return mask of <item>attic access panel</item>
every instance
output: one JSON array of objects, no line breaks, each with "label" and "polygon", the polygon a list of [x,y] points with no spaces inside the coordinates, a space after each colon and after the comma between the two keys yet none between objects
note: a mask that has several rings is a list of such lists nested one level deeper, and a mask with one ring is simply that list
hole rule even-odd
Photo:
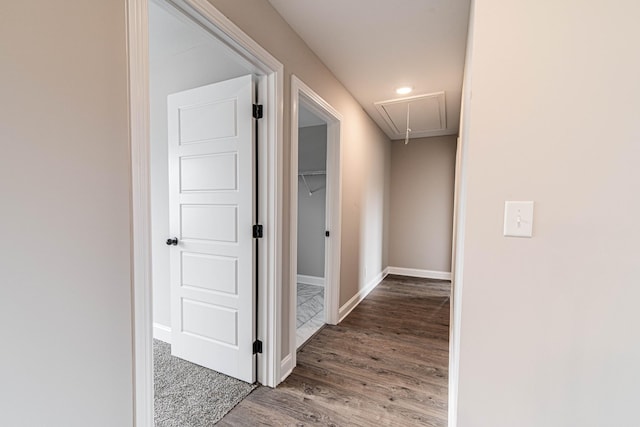
[{"label": "attic access panel", "polygon": [[374,105],[385,121],[388,126],[393,139],[404,139],[407,126],[407,106],[409,106],[409,118],[410,138],[442,135],[447,130],[446,115],[445,91],[435,93],[377,102]]}]

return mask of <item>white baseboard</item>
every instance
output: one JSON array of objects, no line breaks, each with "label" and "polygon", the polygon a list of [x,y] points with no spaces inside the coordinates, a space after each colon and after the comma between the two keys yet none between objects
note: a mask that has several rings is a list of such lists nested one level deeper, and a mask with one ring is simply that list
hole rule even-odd
[{"label": "white baseboard", "polygon": [[153,338],[171,344],[171,328],[161,324],[153,322]]},{"label": "white baseboard", "polygon": [[389,273],[388,268],[387,268],[377,275],[362,289],[341,307],[340,306],[338,315],[339,319],[338,324],[374,289],[380,284]]},{"label": "white baseboard", "polygon": [[298,274],[297,277],[297,282],[303,284],[315,285],[324,287],[325,285],[325,278],[321,277],[302,275]]},{"label": "white baseboard", "polygon": [[401,275],[406,276],[413,277],[434,279],[445,280],[451,280],[451,273],[449,272],[426,270],[409,268],[393,267],[388,267],[387,269],[389,274]]},{"label": "white baseboard", "polygon": [[293,358],[291,354],[288,354],[281,362],[281,367],[280,371],[281,375],[280,382],[284,381],[291,373],[293,369]]}]

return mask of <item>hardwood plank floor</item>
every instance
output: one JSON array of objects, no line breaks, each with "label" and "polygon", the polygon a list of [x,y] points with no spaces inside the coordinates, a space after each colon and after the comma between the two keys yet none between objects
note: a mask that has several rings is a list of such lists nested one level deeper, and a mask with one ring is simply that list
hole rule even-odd
[{"label": "hardwood plank floor", "polygon": [[339,426],[426,426],[443,427],[447,425],[448,352],[449,306],[450,282],[389,275],[340,325],[325,327],[298,352],[296,370],[276,389],[259,387],[219,422],[219,426],[297,426],[316,425]]}]

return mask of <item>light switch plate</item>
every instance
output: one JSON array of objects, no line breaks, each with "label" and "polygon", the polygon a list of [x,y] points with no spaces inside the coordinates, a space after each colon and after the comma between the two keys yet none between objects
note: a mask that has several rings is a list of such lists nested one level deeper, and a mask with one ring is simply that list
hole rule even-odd
[{"label": "light switch plate", "polygon": [[505,201],[504,228],[504,236],[523,237],[532,237],[533,221],[533,215],[534,201]]}]

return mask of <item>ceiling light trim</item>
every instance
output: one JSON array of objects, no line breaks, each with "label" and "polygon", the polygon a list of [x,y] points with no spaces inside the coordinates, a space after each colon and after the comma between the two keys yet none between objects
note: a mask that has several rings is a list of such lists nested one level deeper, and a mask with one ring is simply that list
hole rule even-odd
[{"label": "ceiling light trim", "polygon": [[395,90],[396,94],[402,95],[406,95],[412,92],[413,91],[413,87],[409,86],[403,86],[399,87]]}]

